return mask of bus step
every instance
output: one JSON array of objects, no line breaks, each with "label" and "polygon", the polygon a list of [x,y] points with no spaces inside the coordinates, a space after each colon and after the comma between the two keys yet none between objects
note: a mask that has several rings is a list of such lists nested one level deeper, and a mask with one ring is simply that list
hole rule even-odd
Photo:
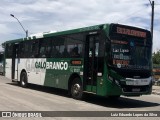
[{"label": "bus step", "polygon": [[93,94],[97,94],[95,92],[85,91],[82,92]]}]

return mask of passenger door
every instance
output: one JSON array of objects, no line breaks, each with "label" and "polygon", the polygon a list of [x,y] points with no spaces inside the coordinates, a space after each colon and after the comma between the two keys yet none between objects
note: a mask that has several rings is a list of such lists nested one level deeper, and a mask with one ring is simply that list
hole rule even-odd
[{"label": "passenger door", "polygon": [[17,43],[13,44],[12,58],[12,69],[11,67],[12,73],[11,71],[12,76],[12,80],[17,81],[18,79],[18,64],[19,60],[18,55],[19,45],[20,44]]},{"label": "passenger door", "polygon": [[86,38],[85,48],[84,69],[84,88],[87,92],[91,92],[96,93],[97,80],[98,64],[98,55],[99,51],[98,53],[99,47],[99,41],[97,41],[98,36],[97,34],[95,35],[87,35]]}]

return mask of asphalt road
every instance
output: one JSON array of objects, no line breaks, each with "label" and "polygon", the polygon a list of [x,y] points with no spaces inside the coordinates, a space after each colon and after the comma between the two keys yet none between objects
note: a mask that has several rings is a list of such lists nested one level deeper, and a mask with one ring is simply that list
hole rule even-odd
[{"label": "asphalt road", "polygon": [[[105,98],[89,95],[83,100],[77,100],[73,99],[68,96],[66,91],[57,89],[49,88],[44,87],[35,85],[30,85],[29,88],[24,88],[20,87],[17,83],[13,83],[8,79],[2,76],[0,76],[0,111],[87,111],[139,111],[160,111],[160,95],[146,95],[139,97],[121,97],[119,100],[115,101],[111,101]],[[29,118],[31,119],[38,119],[42,120],[47,119],[54,119],[58,120],[63,119],[67,120],[72,119],[90,119],[94,120],[95,119],[99,119],[98,117],[82,117],[84,118],[78,117],[75,118],[71,117],[58,117],[50,118],[46,117],[44,118]],[[160,119],[160,118],[156,117],[152,118],[153,117],[138,117],[137,119],[143,119],[156,120]],[[109,119],[118,120],[124,119],[123,117],[109,117]],[[125,119],[134,119],[136,118],[131,117],[131,118],[126,117]],[[108,117],[101,117],[100,119],[105,119]],[[12,119],[18,120],[21,118],[13,118]],[[0,120],[3,119],[2,120],[7,118],[0,118]],[[96,112],[93,114],[96,115]]]}]

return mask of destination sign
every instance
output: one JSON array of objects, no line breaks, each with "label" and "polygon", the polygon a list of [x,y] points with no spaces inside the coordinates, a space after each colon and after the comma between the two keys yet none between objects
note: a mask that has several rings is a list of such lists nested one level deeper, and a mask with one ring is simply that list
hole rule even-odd
[{"label": "destination sign", "polygon": [[146,38],[146,32],[135,30],[121,27],[117,27],[117,31],[116,32],[120,34],[123,34],[137,37],[141,37]]},{"label": "destination sign", "polygon": [[149,31],[147,30],[136,27],[124,25],[116,24],[111,24],[110,31],[110,36],[114,36],[118,34],[123,35],[136,37],[146,39],[147,38],[151,38],[151,35]]}]

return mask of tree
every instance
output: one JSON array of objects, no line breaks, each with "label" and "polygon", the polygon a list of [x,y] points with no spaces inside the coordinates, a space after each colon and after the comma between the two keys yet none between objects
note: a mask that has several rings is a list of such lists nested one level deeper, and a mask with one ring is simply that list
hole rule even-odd
[{"label": "tree", "polygon": [[154,64],[160,64],[160,51],[159,49],[156,53],[154,52],[152,57],[153,63]]}]

